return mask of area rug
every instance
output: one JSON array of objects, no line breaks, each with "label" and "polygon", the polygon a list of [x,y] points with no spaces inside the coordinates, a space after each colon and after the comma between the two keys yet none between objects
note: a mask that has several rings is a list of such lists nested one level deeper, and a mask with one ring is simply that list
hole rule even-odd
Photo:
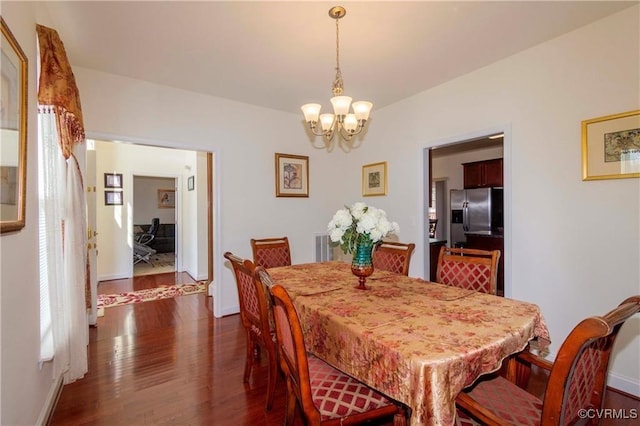
[{"label": "area rug", "polygon": [[104,316],[104,309],[109,307],[120,306],[129,304],[138,303],[163,299],[206,292],[207,288],[206,281],[203,281],[195,283],[178,285],[162,286],[155,288],[141,290],[116,294],[98,295],[97,302],[97,317]]},{"label": "area rug", "polygon": [[140,262],[134,265],[134,271],[133,275],[136,276],[148,275],[172,272],[176,271],[175,264],[175,253],[172,252],[168,253],[157,253],[150,257],[151,264],[144,262]]}]

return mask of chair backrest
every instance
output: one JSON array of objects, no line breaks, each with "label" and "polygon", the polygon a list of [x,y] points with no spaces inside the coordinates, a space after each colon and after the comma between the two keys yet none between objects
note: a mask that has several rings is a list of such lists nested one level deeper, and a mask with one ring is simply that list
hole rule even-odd
[{"label": "chair backrest", "polygon": [[373,255],[373,263],[374,269],[389,271],[404,275],[408,275],[411,256],[415,247],[414,243],[385,242],[380,243],[374,250]]},{"label": "chair backrest", "polygon": [[135,241],[143,245],[147,245],[149,243],[154,240],[159,228],[160,223],[159,218],[152,218],[152,222],[147,231],[140,233],[135,236]]},{"label": "chair backrest", "polygon": [[497,291],[497,278],[498,262],[500,255],[500,250],[494,250],[490,251],[473,249],[451,248],[444,246],[440,250],[437,267],[437,276],[436,281],[440,283],[495,295]]},{"label": "chair backrest", "polygon": [[253,255],[253,261],[256,266],[260,266],[267,268],[291,265],[291,257],[288,237],[283,237],[279,238],[250,239]]},{"label": "chair backrest", "polygon": [[160,222],[159,218],[153,218],[150,226],[146,233],[155,236],[157,233],[159,228]]},{"label": "chair backrest", "polygon": [[542,424],[570,424],[580,419],[579,414],[581,409],[601,409],[605,390],[608,365],[612,348],[619,331],[626,320],[640,311],[640,294],[625,300],[615,309],[601,317],[593,317],[583,320],[572,330],[559,349],[550,373],[545,394],[542,415]]},{"label": "chair backrest", "polygon": [[273,304],[273,312],[276,329],[276,343],[281,369],[293,386],[293,391],[301,405],[302,411],[306,413],[317,411],[313,403],[308,360],[302,329],[297,312],[287,291],[282,286],[275,284],[270,288]]},{"label": "chair backrest", "polygon": [[245,328],[251,330],[267,344],[271,341],[270,333],[273,329],[270,319],[269,308],[267,297],[264,292],[263,286],[255,280],[254,276],[255,266],[250,260],[238,257],[227,251],[224,255],[230,262],[234,271],[237,287],[240,306],[240,312],[242,321]]}]

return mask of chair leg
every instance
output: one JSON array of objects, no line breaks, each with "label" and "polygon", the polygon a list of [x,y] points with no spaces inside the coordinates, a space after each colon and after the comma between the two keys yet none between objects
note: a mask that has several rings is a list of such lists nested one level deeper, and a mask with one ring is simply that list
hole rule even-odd
[{"label": "chair leg", "polygon": [[402,408],[398,408],[398,412],[394,415],[393,424],[393,426],[406,426],[406,416],[403,409]]},{"label": "chair leg", "polygon": [[247,330],[246,339],[246,354],[244,374],[244,383],[248,383],[250,374],[252,369],[254,352],[254,348],[255,346],[252,338],[249,332]]},{"label": "chair leg", "polygon": [[287,379],[287,401],[285,422],[286,426],[293,426],[295,418],[296,405],[297,399],[296,401],[296,396],[291,384],[289,383],[289,379]]},{"label": "chair leg", "polygon": [[276,354],[274,350],[267,350],[268,360],[268,379],[267,398],[266,407],[267,411],[271,410],[273,403],[274,399],[278,373],[277,359]]}]

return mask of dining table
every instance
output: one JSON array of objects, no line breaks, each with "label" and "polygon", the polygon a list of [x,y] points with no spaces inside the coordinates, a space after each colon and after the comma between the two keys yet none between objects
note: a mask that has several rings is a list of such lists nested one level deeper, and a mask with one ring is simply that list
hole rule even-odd
[{"label": "dining table", "polygon": [[532,303],[458,288],[376,269],[366,282],[367,290],[355,289],[359,279],[351,272],[350,264],[338,260],[271,268],[267,270],[275,285],[282,285],[291,297],[304,331],[307,351],[391,398],[404,404],[410,409],[409,424],[414,425],[454,425],[456,413],[455,400],[458,394],[482,375],[500,370],[503,360],[525,349],[530,341],[536,339],[544,345],[549,343],[548,328],[538,306]]}]

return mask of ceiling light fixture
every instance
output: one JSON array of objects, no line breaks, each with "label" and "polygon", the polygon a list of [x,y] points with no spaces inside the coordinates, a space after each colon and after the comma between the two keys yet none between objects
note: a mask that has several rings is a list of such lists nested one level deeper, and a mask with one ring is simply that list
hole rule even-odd
[{"label": "ceiling light fixture", "polygon": [[[334,113],[320,114],[321,105],[316,103],[305,104],[301,107],[306,121],[313,134],[317,136],[323,136],[327,141],[331,141],[337,132],[346,141],[350,141],[354,136],[362,132],[369,117],[370,111],[373,105],[371,102],[364,101],[352,102],[352,98],[348,96],[343,96],[343,81],[339,61],[339,19],[345,16],[346,12],[345,8],[341,6],[334,6],[329,11],[329,16],[335,20],[336,24],[336,76],[333,82],[331,104],[333,105]],[[353,108],[353,113],[349,113],[351,105]],[[320,129],[318,129],[318,119],[321,124]]]}]

